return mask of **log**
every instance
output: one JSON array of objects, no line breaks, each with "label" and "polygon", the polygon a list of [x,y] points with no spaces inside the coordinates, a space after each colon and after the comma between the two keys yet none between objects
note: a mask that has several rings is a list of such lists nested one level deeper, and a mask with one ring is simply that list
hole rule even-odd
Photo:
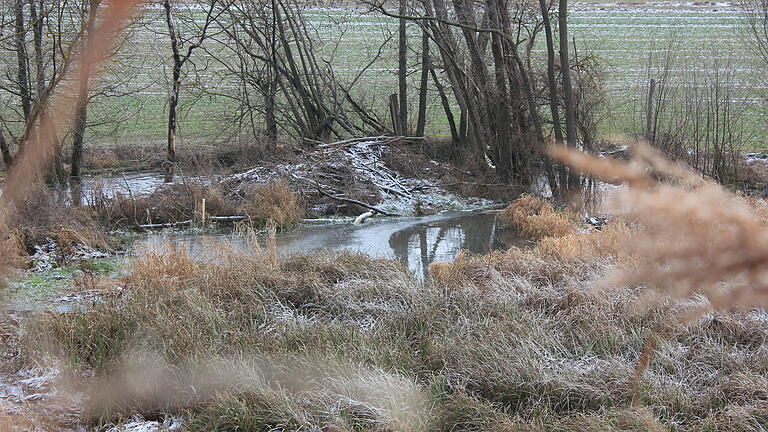
[{"label": "log", "polygon": [[368,211],[358,216],[353,222],[354,225],[362,225],[363,222],[374,215],[374,211]]},{"label": "log", "polygon": [[332,199],[361,206],[368,209],[376,212],[386,216],[399,216],[398,214],[390,213],[366,203],[356,200],[348,198],[340,197],[336,196],[317,188],[318,192]]},{"label": "log", "polygon": [[178,226],[185,225],[190,225],[194,222],[191,220],[185,220],[185,221],[166,223],[149,224],[145,224],[139,225],[139,228],[149,229],[158,228],[165,228]]},{"label": "log", "polygon": [[220,222],[234,221],[233,222],[245,220],[248,218],[246,216],[234,215],[232,216],[210,216],[207,218],[211,221]]}]

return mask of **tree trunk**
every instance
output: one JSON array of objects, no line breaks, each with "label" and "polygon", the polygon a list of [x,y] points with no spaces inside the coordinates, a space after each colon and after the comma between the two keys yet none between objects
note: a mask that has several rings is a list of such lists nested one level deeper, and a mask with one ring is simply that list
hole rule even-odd
[{"label": "tree trunk", "polygon": [[[462,0],[452,0],[458,21],[462,24],[461,31],[467,46],[467,53],[470,60],[471,70],[470,82],[467,86],[467,99],[473,101],[474,109],[468,111],[471,121],[468,125],[474,136],[474,144],[476,148],[471,152],[475,155],[475,161],[480,164],[485,164],[486,149],[489,144],[493,150],[488,154],[492,159],[497,159],[499,142],[493,139],[496,135],[495,129],[496,125],[492,118],[492,102],[496,96],[489,91],[489,81],[486,63],[483,58],[484,53],[480,52],[475,31],[471,29],[477,26],[474,16]],[[492,161],[498,164],[498,160]]]},{"label": "tree trunk", "polygon": [[[493,59],[495,86],[495,94],[488,99],[489,108],[488,113],[492,118],[494,127],[497,158],[496,163],[497,172],[502,179],[511,180],[517,173],[513,161],[512,136],[511,125],[510,98],[507,90],[506,61],[504,53],[502,36],[497,32],[491,34],[491,51]],[[488,0],[487,5],[487,10],[492,28],[501,29],[501,20],[498,14],[498,6],[496,0]]]},{"label": "tree trunk", "polygon": [[419,100],[417,126],[415,136],[424,136],[426,121],[427,99],[428,82],[431,65],[429,49],[429,38],[425,29],[422,34],[422,43],[421,76],[419,92]]},{"label": "tree trunk", "polygon": [[175,174],[176,156],[177,115],[177,110],[180,88],[180,84],[176,76],[177,67],[174,67],[174,80],[170,97],[168,119],[167,142],[167,155],[164,167],[165,169],[165,178],[164,180],[167,184],[173,182]]},{"label": "tree trunk", "polygon": [[28,121],[31,111],[31,99],[28,68],[28,57],[26,47],[26,32],[24,18],[24,8],[25,0],[16,0],[14,4],[15,26],[15,44],[17,55],[17,65],[18,63],[17,78],[20,98],[24,120]]},{"label": "tree trunk", "polygon": [[[30,1],[30,17],[33,24],[33,35],[35,55],[36,75],[36,100],[40,101],[43,96],[45,88],[45,71],[44,66],[42,45],[44,24],[42,17],[38,17],[36,5],[34,0]],[[43,1],[40,1],[41,12],[44,6]]]},{"label": "tree trunk", "polygon": [[179,53],[178,39],[175,28],[173,24],[170,0],[164,0],[163,4],[165,11],[167,26],[171,43],[171,48],[173,59],[172,80],[172,87],[169,99],[168,125],[167,132],[167,153],[164,165],[165,176],[164,181],[167,183],[173,182],[175,173],[176,159],[177,112],[180,89],[180,85],[181,69],[184,63]]},{"label": "tree trunk", "polygon": [[[81,169],[83,154],[84,140],[84,136],[87,123],[87,114],[89,83],[87,78],[81,79],[78,85],[78,95],[73,128],[73,136],[70,175],[70,181],[72,193],[72,201],[74,205],[79,205],[81,201]],[[93,31],[94,20],[87,19],[95,12],[99,0],[90,0],[88,9],[84,18],[88,21],[83,38],[83,46],[87,43],[88,37]],[[85,51],[89,47],[84,47]]]},{"label": "tree trunk", "polygon": [[2,153],[2,158],[7,171],[11,168],[13,162],[13,158],[3,132],[0,128],[0,153]]},{"label": "tree trunk", "polygon": [[276,100],[276,95],[277,85],[272,81],[272,77],[270,77],[270,83],[267,84],[267,88],[264,93],[264,105],[265,103],[264,113],[268,143],[271,147],[277,143],[278,135],[278,130],[276,114],[277,109]]},{"label": "tree trunk", "polygon": [[[406,18],[399,18],[399,25],[398,76],[399,98],[399,114],[400,118],[399,122],[402,128],[402,135],[408,135],[408,111],[407,106],[408,102],[407,93],[407,45],[406,22]],[[407,12],[407,4],[406,0],[400,0],[399,5],[399,12],[401,16],[405,16]]]},{"label": "tree trunk", "polygon": [[[47,96],[45,93],[45,72],[42,46],[44,25],[42,16],[38,16],[38,12],[37,5],[35,0],[29,0],[30,14],[30,25],[32,26],[34,53],[35,69],[35,91],[34,103],[37,107],[39,121],[41,126],[50,123],[50,119],[46,110]],[[53,153],[51,160],[50,170],[47,175],[47,181],[50,186],[65,188],[67,183],[63,162],[62,150],[59,142],[54,142],[51,146]],[[40,0],[40,12],[44,11],[45,4]],[[54,141],[59,141],[54,132]],[[29,119],[26,121],[34,121]]]},{"label": "tree trunk", "polygon": [[268,140],[270,146],[276,145],[278,136],[278,130],[276,114],[277,108],[276,100],[278,87],[278,71],[276,65],[278,60],[277,57],[277,5],[275,0],[271,1],[271,28],[269,37],[270,41],[270,61],[267,67],[268,82],[267,87],[264,92],[265,102],[265,120]]},{"label": "tree trunk", "polygon": [[[555,142],[559,145],[564,145],[563,139],[561,121],[559,111],[559,101],[555,68],[555,52],[553,35],[548,7],[546,0],[539,0],[546,40],[547,52],[547,72],[549,95],[549,102],[553,125],[553,131],[555,138]],[[564,188],[567,183],[567,171],[563,166],[559,171],[559,183]],[[550,180],[553,197],[559,193],[557,184]]]},{"label": "tree trunk", "polygon": [[[575,110],[569,60],[568,34],[567,29],[567,0],[559,0],[559,7],[558,18],[560,59],[563,83],[564,102],[566,111],[566,135],[567,145],[573,149],[577,148],[577,142],[575,122]],[[574,170],[569,170],[568,186],[569,192],[573,193],[579,188],[580,180],[580,174]]]},{"label": "tree trunk", "polygon": [[[461,147],[462,137],[457,129],[453,113],[452,112],[449,100],[442,85],[439,80],[434,70],[430,68],[429,72],[430,72],[439,95],[451,132],[453,150],[457,150]],[[464,116],[462,116],[462,122],[464,122]]]},{"label": "tree trunk", "polygon": [[397,94],[391,94],[389,98],[389,108],[390,116],[392,123],[392,127],[394,134],[400,136],[404,136],[399,109],[399,99]]},{"label": "tree trunk", "polygon": [[646,112],[646,116],[645,139],[649,142],[654,142],[655,138],[655,132],[653,126],[653,117],[654,113],[653,104],[656,85],[656,81],[652,78],[649,83],[649,89],[647,99]]}]

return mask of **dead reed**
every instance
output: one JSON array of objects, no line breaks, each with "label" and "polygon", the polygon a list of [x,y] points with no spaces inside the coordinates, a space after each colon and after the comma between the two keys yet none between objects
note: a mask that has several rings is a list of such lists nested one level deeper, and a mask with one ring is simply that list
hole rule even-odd
[{"label": "dead reed", "polygon": [[553,150],[553,156],[595,176],[629,182],[631,186],[624,192],[617,195],[612,208],[637,227],[629,233],[623,247],[626,253],[635,257],[634,266],[617,271],[606,283],[618,285],[635,285],[643,283],[655,289],[657,293],[685,299],[703,296],[712,308],[722,310],[768,304],[768,229],[756,215],[755,210],[743,200],[714,182],[705,180],[693,172],[664,158],[645,145],[639,144],[634,147],[634,157],[628,162],[609,161]]},{"label": "dead reed", "polygon": [[239,207],[241,212],[245,214],[250,220],[259,225],[266,225],[272,223],[277,228],[281,230],[293,228],[301,222],[305,214],[304,207],[298,195],[290,189],[288,182],[282,180],[265,185],[258,185],[249,189]]},{"label": "dead reed", "polygon": [[[73,376],[84,376],[94,396],[89,411],[95,423],[125,419],[136,413],[154,418],[179,414],[191,430],[267,430],[276,428],[350,430],[674,430],[757,430],[762,418],[765,350],[761,348],[768,321],[753,312],[717,315],[685,326],[675,325],[670,337],[660,341],[656,355],[638,385],[638,397],[646,407],[632,406],[632,371],[650,331],[684,308],[670,303],[635,307],[642,290],[601,289],[593,285],[612,270],[614,258],[564,259],[540,253],[537,249],[515,249],[486,256],[461,258],[453,268],[445,263],[443,277],[422,283],[396,262],[357,254],[318,254],[271,258],[268,253],[247,254],[222,247],[214,260],[195,262],[180,251],[169,250],[137,259],[123,283],[125,294],[75,313],[37,315],[22,329],[21,350],[35,360],[59,358]],[[387,388],[420,398],[392,399]],[[143,385],[136,373],[161,377]],[[398,415],[395,407],[419,409]],[[363,393],[348,393],[349,384]],[[306,381],[311,387],[294,387]]]},{"label": "dead reed", "polygon": [[551,202],[543,198],[530,195],[524,195],[511,203],[500,215],[503,221],[517,228],[523,236],[535,239],[551,236],[561,236],[576,233],[576,216],[566,210],[560,211],[555,209]]}]

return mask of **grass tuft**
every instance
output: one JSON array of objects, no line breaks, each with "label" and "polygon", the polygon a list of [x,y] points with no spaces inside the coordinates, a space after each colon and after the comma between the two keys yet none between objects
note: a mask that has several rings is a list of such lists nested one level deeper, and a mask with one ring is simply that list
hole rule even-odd
[{"label": "grass tuft", "polygon": [[557,211],[547,199],[529,195],[522,195],[501,212],[501,219],[519,230],[523,236],[535,239],[552,236],[562,237],[576,232],[576,216],[562,211]]},{"label": "grass tuft", "polygon": [[274,224],[276,228],[283,230],[296,227],[304,217],[305,213],[304,208],[297,194],[290,189],[287,181],[279,181],[271,184],[254,186],[248,190],[244,199],[240,206],[241,212],[258,225]]}]

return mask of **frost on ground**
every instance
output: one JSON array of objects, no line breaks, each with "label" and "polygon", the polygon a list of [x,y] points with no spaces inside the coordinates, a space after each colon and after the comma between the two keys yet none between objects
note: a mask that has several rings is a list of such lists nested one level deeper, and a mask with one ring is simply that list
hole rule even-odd
[{"label": "frost on ground", "polygon": [[[389,150],[388,146],[392,141],[392,137],[374,137],[363,140],[352,140],[318,146],[318,151],[307,155],[304,160],[270,166],[260,166],[230,177],[229,181],[237,192],[250,184],[264,184],[280,179],[288,179],[299,189],[310,195],[329,194],[339,198],[356,199],[386,212],[401,215],[418,215],[421,211],[466,210],[479,209],[494,206],[494,202],[486,199],[460,197],[441,187],[436,176],[425,170],[424,178],[407,177],[388,167],[384,161],[384,152]],[[323,214],[319,205],[311,209],[314,213]],[[365,201],[358,196],[368,197],[369,201]]]},{"label": "frost on ground", "polygon": [[180,419],[168,417],[162,422],[146,420],[140,416],[136,416],[129,421],[129,422],[118,425],[113,425],[106,428],[106,432],[155,432],[176,431],[181,430],[182,424]]},{"label": "frost on ground", "polygon": [[74,247],[70,254],[63,254],[56,241],[50,238],[46,238],[46,243],[34,246],[36,252],[30,257],[31,263],[31,270],[38,272],[42,272],[54,269],[64,260],[78,259],[85,260],[109,257],[107,253],[95,249],[87,245],[79,243],[74,243]]}]

